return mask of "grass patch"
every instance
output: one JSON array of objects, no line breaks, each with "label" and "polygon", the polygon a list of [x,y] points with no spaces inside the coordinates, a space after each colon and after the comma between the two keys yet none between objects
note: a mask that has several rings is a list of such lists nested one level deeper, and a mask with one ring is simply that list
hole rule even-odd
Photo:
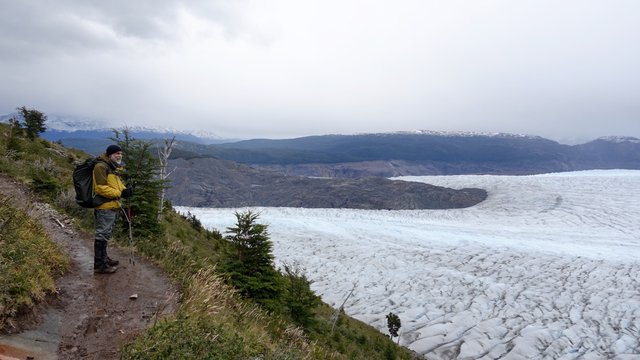
[{"label": "grass patch", "polygon": [[122,359],[165,359],[169,358],[192,359],[248,359],[252,358],[269,359],[327,359],[334,358],[321,348],[309,341],[301,331],[287,323],[272,317],[256,305],[241,299],[235,290],[228,285],[216,272],[214,268],[206,268],[190,277],[178,315],[174,318],[161,320],[141,337],[123,349]]},{"label": "grass patch", "polygon": [[25,213],[9,206],[9,199],[0,194],[0,331],[14,326],[14,318],[20,311],[32,306],[35,302],[43,300],[46,294],[56,292],[55,277],[67,270],[69,266],[69,261],[51,241],[41,225],[31,218]]}]

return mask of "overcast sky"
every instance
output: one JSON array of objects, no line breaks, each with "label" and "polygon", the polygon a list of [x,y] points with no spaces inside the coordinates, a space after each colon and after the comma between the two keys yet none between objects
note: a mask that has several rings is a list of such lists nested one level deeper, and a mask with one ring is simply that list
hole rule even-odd
[{"label": "overcast sky", "polygon": [[23,105],[51,114],[69,115],[108,120],[113,127],[147,125],[210,131],[224,137],[244,138],[251,137],[279,138],[323,134],[424,130],[502,132],[538,135],[567,143],[608,135],[640,136],[640,1],[634,0],[287,0],[108,0],[0,0],[0,113],[6,114]]}]

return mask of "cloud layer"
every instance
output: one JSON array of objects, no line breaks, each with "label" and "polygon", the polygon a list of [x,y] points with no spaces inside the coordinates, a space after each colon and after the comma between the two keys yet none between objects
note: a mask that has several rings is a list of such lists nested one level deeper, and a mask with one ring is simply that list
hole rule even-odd
[{"label": "cloud layer", "polygon": [[634,1],[482,1],[355,1],[315,0],[239,1],[60,1],[3,1],[0,17],[0,77],[4,80],[0,92],[0,113],[26,104],[45,112],[106,119],[116,125],[157,125],[206,130],[233,137],[285,137],[329,133],[345,133],[425,129],[528,133],[566,141],[608,135],[640,136],[640,47],[636,41],[640,30],[640,4]]}]

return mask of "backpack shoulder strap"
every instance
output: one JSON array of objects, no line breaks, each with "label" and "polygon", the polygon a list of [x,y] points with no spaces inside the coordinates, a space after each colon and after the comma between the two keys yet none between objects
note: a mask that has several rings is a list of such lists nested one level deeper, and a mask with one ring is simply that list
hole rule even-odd
[{"label": "backpack shoulder strap", "polygon": [[94,166],[94,170],[99,167],[100,171],[104,171],[104,173],[99,173],[99,178],[102,178],[100,182],[97,182],[96,175],[96,171],[93,171],[92,172],[94,186],[94,188],[96,184],[106,184],[107,182],[107,177],[112,171],[111,166],[103,160],[99,158],[97,158]]}]

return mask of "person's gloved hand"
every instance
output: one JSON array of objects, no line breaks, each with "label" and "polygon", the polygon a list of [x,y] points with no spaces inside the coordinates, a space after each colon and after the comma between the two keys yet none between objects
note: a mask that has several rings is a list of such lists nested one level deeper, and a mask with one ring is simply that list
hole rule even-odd
[{"label": "person's gloved hand", "polygon": [[131,188],[125,188],[121,193],[121,197],[124,198],[130,198],[133,194],[133,189]]}]

